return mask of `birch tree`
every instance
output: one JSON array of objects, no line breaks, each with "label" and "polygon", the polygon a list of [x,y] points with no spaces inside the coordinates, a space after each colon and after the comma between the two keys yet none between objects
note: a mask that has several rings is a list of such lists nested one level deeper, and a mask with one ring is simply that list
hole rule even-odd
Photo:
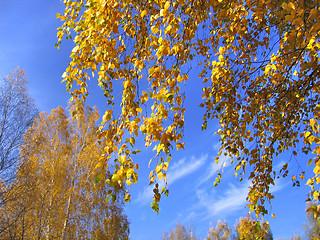
[{"label": "birch tree", "polygon": [[21,143],[22,137],[26,130],[31,126],[32,122],[38,113],[34,101],[30,95],[27,88],[27,81],[25,76],[25,72],[18,67],[7,76],[2,78],[0,85],[0,181],[7,184],[9,182],[13,180],[18,162],[19,150],[19,144]]},{"label": "birch tree", "polygon": [[[128,220],[123,211],[122,202],[106,201],[111,187],[103,183],[109,174],[105,160],[101,155],[104,151],[105,143],[102,139],[98,144],[96,126],[99,116],[96,109],[80,106],[76,118],[68,117],[63,108],[59,107],[49,114],[42,112],[33,125],[26,133],[21,149],[21,161],[14,187],[7,193],[15,196],[15,201],[11,201],[1,208],[1,220],[3,227],[0,238],[5,239],[118,239],[127,239],[129,232]],[[123,188],[111,189],[119,196],[124,195]],[[97,162],[101,162],[101,167],[97,166]]]}]

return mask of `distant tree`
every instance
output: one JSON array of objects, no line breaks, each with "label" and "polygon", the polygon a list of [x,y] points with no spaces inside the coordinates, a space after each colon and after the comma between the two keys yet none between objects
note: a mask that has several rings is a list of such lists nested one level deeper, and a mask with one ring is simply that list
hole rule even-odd
[{"label": "distant tree", "polygon": [[[27,85],[27,81],[25,77],[25,72],[18,67],[7,76],[2,78],[0,85],[0,181],[6,185],[9,182],[13,180],[15,174],[19,152],[19,145],[22,139],[22,136],[31,125],[34,118],[38,115],[38,111],[35,106],[34,101],[28,93]],[[0,194],[5,189],[0,190]]]},{"label": "distant tree", "polygon": [[193,227],[191,226],[187,229],[182,225],[178,223],[177,223],[175,228],[168,234],[169,233],[165,233],[162,238],[162,240],[197,240],[196,234],[193,231]]},{"label": "distant tree", "polygon": [[312,240],[319,240],[320,238],[320,205],[315,203],[316,202],[311,202],[307,204],[307,217],[308,221],[304,226],[307,239]]},{"label": "distant tree", "polygon": [[227,221],[223,222],[219,220],[216,227],[215,228],[211,228],[208,233],[208,238],[207,236],[206,240],[229,240],[231,237],[232,230],[231,229],[227,224]]},{"label": "distant tree", "polygon": [[[204,240],[273,240],[273,235],[270,229],[268,222],[264,221],[259,221],[255,220],[250,216],[246,216],[238,220],[235,225],[235,234],[232,233],[232,229],[228,226],[227,222],[219,220],[217,223],[216,227],[211,227],[208,233],[208,237]],[[188,231],[183,225],[177,223],[175,228],[169,233],[165,233],[162,238],[162,240],[192,240],[197,239],[196,235],[193,231],[191,226]]]},{"label": "distant tree", "polygon": [[246,217],[238,219],[240,220],[235,224],[236,237],[237,239],[242,240],[255,240],[259,239],[272,240],[273,236],[269,228],[269,224],[267,222],[261,221],[257,221],[252,218],[249,216]]},{"label": "distant tree", "polygon": [[268,240],[273,240],[273,235],[270,229],[269,230],[263,238],[263,239]]},{"label": "distant tree", "polygon": [[290,237],[290,240],[302,240],[302,238],[298,235],[300,234],[295,234],[294,236]]},{"label": "distant tree", "polygon": [[[13,187],[6,194],[10,195],[15,199],[2,206],[0,214],[0,239],[123,239],[128,239],[129,229],[129,224],[121,203],[106,200],[110,187],[104,183],[109,173],[107,169],[108,164],[101,156],[107,144],[102,138],[98,144],[96,124],[99,118],[97,110],[81,106],[77,107],[79,112],[75,118],[68,118],[63,108],[59,107],[53,110],[50,115],[43,113],[35,120],[33,125],[27,132],[21,147],[20,164]],[[111,190],[119,196],[124,194],[123,189],[119,188]]]}]

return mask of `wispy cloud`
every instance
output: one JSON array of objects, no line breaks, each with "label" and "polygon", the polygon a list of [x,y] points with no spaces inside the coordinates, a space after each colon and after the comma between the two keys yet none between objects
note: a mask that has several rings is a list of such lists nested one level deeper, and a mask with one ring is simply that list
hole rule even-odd
[{"label": "wispy cloud", "polygon": [[139,203],[141,205],[145,205],[149,203],[150,204],[152,200],[153,196],[153,194],[154,194],[152,190],[153,190],[153,186],[152,185],[148,185],[150,186],[145,187],[143,191],[138,194],[138,196],[134,202]]},{"label": "wispy cloud", "polygon": [[[167,173],[167,177],[168,185],[171,186],[175,182],[181,178],[182,178],[194,172],[204,165],[208,158],[208,155],[203,155],[199,158],[195,158],[197,157],[192,156],[190,160],[188,160],[185,158],[182,159],[170,166]],[[140,204],[144,205],[151,202],[152,201],[153,193],[153,185],[145,187],[143,191],[139,193],[137,198],[135,201],[140,203]],[[160,180],[159,185],[160,190],[164,185],[164,182]]]},{"label": "wispy cloud", "polygon": [[[210,188],[211,191],[206,188],[196,190],[197,202],[196,208],[199,209],[198,214],[205,213],[205,218],[217,217],[221,217],[222,215],[226,216],[236,211],[244,208],[246,204],[246,198],[248,194],[249,188],[251,181],[246,181],[245,183],[231,184],[228,185],[227,189],[222,189],[218,191],[218,190]],[[288,184],[284,184],[280,181],[276,181],[275,186],[271,188],[271,192],[274,193],[284,188]],[[190,210],[194,212],[194,209]]]},{"label": "wispy cloud", "polygon": [[194,172],[200,168],[207,160],[208,158],[208,154],[204,155],[197,159],[193,155],[189,161],[186,161],[186,158],[182,159],[173,165],[169,170],[167,174],[167,176],[168,184],[171,185],[176,181],[181,178]]},{"label": "wispy cloud", "polygon": [[232,212],[239,209],[243,208],[246,202],[246,197],[248,193],[249,182],[241,185],[237,185],[229,184],[229,188],[225,190],[222,194],[214,189],[210,192],[207,190],[201,189],[197,190],[198,206],[207,212],[207,218],[217,216],[222,214],[227,215]]},{"label": "wispy cloud", "polygon": [[270,191],[273,195],[276,191],[277,192],[281,190],[285,187],[293,183],[290,181],[284,181],[284,180],[280,178],[275,180],[275,185],[273,185],[270,187]]},{"label": "wispy cloud", "polygon": [[221,144],[218,140],[217,142],[213,144],[213,150],[217,152],[218,152],[221,146]]},{"label": "wispy cloud", "polygon": [[221,158],[220,156],[219,164],[216,163],[215,160],[212,159],[210,163],[208,163],[209,166],[206,171],[201,177],[198,181],[198,183],[196,186],[196,188],[198,188],[203,184],[209,180],[214,180],[212,179],[215,174],[217,174],[218,170],[222,168],[222,167],[226,167],[230,166],[230,160],[228,157],[224,156],[222,156]]}]

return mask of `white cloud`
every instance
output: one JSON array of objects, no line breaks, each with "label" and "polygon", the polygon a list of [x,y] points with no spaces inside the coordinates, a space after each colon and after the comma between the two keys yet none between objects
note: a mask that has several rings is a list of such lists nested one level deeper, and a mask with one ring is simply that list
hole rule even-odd
[{"label": "white cloud", "polygon": [[172,185],[175,181],[192,173],[197,170],[207,161],[208,155],[203,155],[198,159],[193,156],[192,156],[190,161],[186,161],[186,158],[182,159],[176,163],[170,168],[170,166],[169,165],[169,170],[167,174],[168,185]]},{"label": "white cloud", "polygon": [[198,183],[196,187],[197,188],[201,185],[209,180],[211,180],[213,183],[213,176],[216,175],[218,170],[222,168],[224,168],[230,166],[230,158],[223,155],[223,156],[220,157],[219,164],[216,163],[214,159],[212,159],[207,170],[201,177],[198,181]]},{"label": "white cloud", "polygon": [[217,142],[213,144],[213,150],[217,152],[220,150],[221,144],[218,140]]},{"label": "white cloud", "polygon": [[153,194],[153,187],[154,186],[150,185],[146,187],[145,187],[143,191],[139,193],[137,199],[134,201],[142,205],[145,205],[152,202],[154,192]]},{"label": "white cloud", "polygon": [[220,168],[220,166],[219,165],[214,162],[216,161],[212,161],[209,165],[209,166],[206,172],[199,178],[198,183],[196,187],[197,188],[201,185],[209,180],[213,180],[213,176],[218,173],[217,172]]},{"label": "white cloud", "polygon": [[[206,218],[217,217],[221,218],[222,215],[226,216],[237,210],[244,209],[246,202],[246,198],[249,190],[250,182],[251,181],[247,181],[247,182],[239,184],[233,185],[235,184],[229,184],[227,189],[222,190],[218,191],[215,189],[210,190],[206,189],[200,189],[196,190],[197,202],[196,208],[199,209],[199,214],[203,214]],[[271,188],[271,192],[274,193],[282,189],[287,184],[283,184],[277,180],[275,186]]]},{"label": "white cloud", "polygon": [[273,182],[275,182],[275,185],[271,185],[270,190],[271,193],[273,194],[278,191],[282,190],[283,188],[291,184],[293,182],[289,181],[288,181],[284,183],[283,179],[279,178],[280,179],[277,179]]},{"label": "white cloud", "polygon": [[278,171],[282,168],[285,163],[282,159],[281,161],[274,166],[274,170],[277,171]]},{"label": "white cloud", "polygon": [[249,182],[241,185],[236,186],[232,184],[229,184],[229,188],[220,195],[216,196],[218,192],[214,190],[210,192],[202,189],[197,190],[198,206],[202,208],[207,212],[207,218],[223,214],[225,215],[239,209],[244,207],[246,202],[246,198],[248,193]]},{"label": "white cloud", "polygon": [[[184,158],[180,160],[171,166],[170,165],[167,174],[167,178],[168,184],[169,186],[179,179],[184,177],[196,171],[197,170],[207,161],[208,155],[202,155],[201,157],[197,159],[193,155],[189,161],[188,161]],[[134,201],[143,205],[147,204],[151,202],[153,197],[153,185],[148,185],[150,186],[145,187],[143,191],[139,193],[137,199]],[[159,182],[159,189],[160,189],[166,184],[162,181]]]}]

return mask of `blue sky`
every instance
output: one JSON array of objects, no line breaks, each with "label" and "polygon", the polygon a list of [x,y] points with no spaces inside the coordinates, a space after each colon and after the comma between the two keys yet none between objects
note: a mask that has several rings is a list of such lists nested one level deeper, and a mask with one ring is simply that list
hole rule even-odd
[{"label": "blue sky", "polygon": [[[185,105],[187,109],[185,118],[186,124],[184,133],[186,143],[185,150],[173,153],[173,159],[170,163],[170,168],[168,172],[169,192],[169,197],[163,197],[160,203],[160,212],[158,216],[151,208],[152,190],[148,185],[148,176],[151,169],[148,169],[148,162],[152,155],[151,149],[144,150],[137,156],[140,167],[138,184],[131,186],[132,201],[125,207],[131,226],[131,239],[138,240],[160,239],[163,233],[174,228],[177,221],[187,226],[193,224],[194,230],[200,237],[205,238],[210,226],[215,226],[218,220],[226,220],[231,227],[239,217],[244,216],[248,211],[245,200],[249,183],[244,181],[240,185],[232,174],[234,167],[228,164],[228,159],[225,159],[227,166],[224,171],[222,182],[217,188],[213,187],[213,183],[218,166],[213,162],[219,147],[218,136],[213,134],[217,129],[218,125],[213,121],[210,123],[207,131],[201,131],[201,121],[203,112],[197,108],[201,99],[201,81],[194,77],[186,89],[187,101]],[[72,41],[63,41],[60,50],[53,47],[56,42],[56,30],[60,25],[60,21],[55,18],[57,12],[63,13],[63,4],[58,0],[0,0],[0,76],[4,76],[18,66],[26,70],[30,92],[40,110],[49,112],[58,106],[66,107],[69,97],[61,80],[61,76],[67,66],[69,59],[69,53],[73,46]],[[305,200],[308,188],[302,184],[301,188],[292,188],[292,184],[289,178],[279,180],[273,190],[276,198],[272,202],[271,212],[276,214],[276,220],[269,216],[265,217],[270,223],[274,238],[288,238],[293,234],[298,232],[303,233],[302,225],[305,220]],[[101,113],[104,108],[104,99],[95,82],[91,80],[90,84],[88,104],[97,106]],[[305,156],[296,157],[302,168],[306,168]],[[276,161],[279,167],[283,161],[287,161],[288,157],[284,155]],[[295,161],[291,161],[291,168],[295,174],[296,168]]]}]

